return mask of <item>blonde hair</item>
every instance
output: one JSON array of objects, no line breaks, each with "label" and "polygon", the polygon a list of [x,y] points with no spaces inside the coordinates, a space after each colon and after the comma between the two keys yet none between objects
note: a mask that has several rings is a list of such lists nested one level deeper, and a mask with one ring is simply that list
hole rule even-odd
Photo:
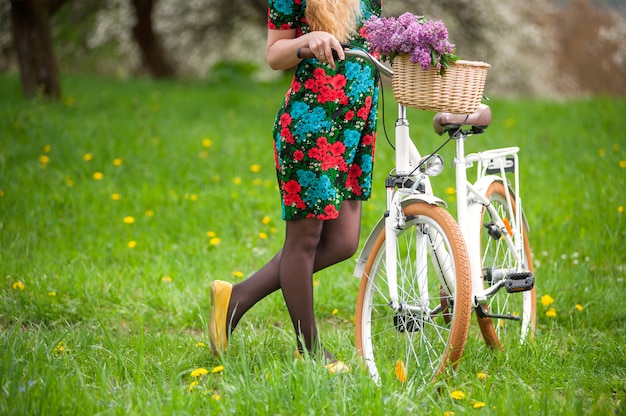
[{"label": "blonde hair", "polygon": [[351,34],[356,32],[358,20],[361,16],[361,0],[306,0],[305,17],[312,31],[325,31],[331,33],[340,41],[344,42],[348,40]]}]

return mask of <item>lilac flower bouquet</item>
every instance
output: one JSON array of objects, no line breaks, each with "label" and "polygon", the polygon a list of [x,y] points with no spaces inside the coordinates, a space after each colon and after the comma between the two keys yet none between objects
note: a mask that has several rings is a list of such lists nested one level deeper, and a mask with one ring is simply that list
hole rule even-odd
[{"label": "lilac flower bouquet", "polygon": [[459,59],[455,54],[454,44],[448,43],[448,31],[442,21],[435,21],[427,20],[422,16],[417,16],[407,12],[397,17],[381,17],[373,16],[365,22],[363,27],[365,36],[371,46],[373,52],[381,54],[382,58],[392,60],[396,55],[407,54],[411,63],[419,64],[424,70],[428,70],[432,67],[436,68],[442,77],[451,63]]}]

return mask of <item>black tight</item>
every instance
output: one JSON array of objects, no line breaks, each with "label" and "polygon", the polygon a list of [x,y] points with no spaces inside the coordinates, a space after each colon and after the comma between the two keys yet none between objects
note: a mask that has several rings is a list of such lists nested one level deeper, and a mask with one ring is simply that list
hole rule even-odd
[{"label": "black tight", "polygon": [[228,312],[231,317],[230,326],[233,330],[242,317],[253,305],[276,290],[281,289],[297,335],[299,349],[313,352],[319,344],[313,309],[313,273],[351,257],[358,249],[361,212],[361,201],[343,201],[338,219],[326,221],[310,219],[287,221],[285,241],[283,247],[269,262],[243,282],[234,285]]}]

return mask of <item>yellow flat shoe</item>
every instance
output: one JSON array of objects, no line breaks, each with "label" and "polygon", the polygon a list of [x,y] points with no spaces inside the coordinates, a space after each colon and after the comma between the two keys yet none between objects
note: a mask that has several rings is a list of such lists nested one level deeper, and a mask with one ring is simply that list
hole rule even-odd
[{"label": "yellow flat shoe", "polygon": [[336,362],[329,364],[326,365],[326,367],[331,374],[347,373],[350,372],[350,367],[345,364],[341,361],[336,361]]},{"label": "yellow flat shoe", "polygon": [[211,305],[210,328],[210,341],[213,352],[217,355],[222,353],[226,350],[228,343],[228,330],[227,313],[232,291],[232,284],[224,281],[217,280],[212,282],[211,287]]}]

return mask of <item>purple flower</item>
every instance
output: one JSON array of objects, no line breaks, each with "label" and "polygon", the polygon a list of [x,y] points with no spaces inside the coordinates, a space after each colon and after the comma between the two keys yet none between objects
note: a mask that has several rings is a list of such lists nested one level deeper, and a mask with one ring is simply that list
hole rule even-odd
[{"label": "purple flower", "polygon": [[381,17],[373,16],[364,23],[365,35],[373,52],[381,54],[383,58],[391,59],[400,54],[405,54],[409,55],[410,62],[420,65],[423,69],[427,70],[432,67],[437,68],[442,75],[448,65],[458,59],[454,54],[454,44],[449,43],[447,29],[442,21],[435,21],[427,20],[422,16],[417,16],[410,13],[405,13],[397,17]]}]

